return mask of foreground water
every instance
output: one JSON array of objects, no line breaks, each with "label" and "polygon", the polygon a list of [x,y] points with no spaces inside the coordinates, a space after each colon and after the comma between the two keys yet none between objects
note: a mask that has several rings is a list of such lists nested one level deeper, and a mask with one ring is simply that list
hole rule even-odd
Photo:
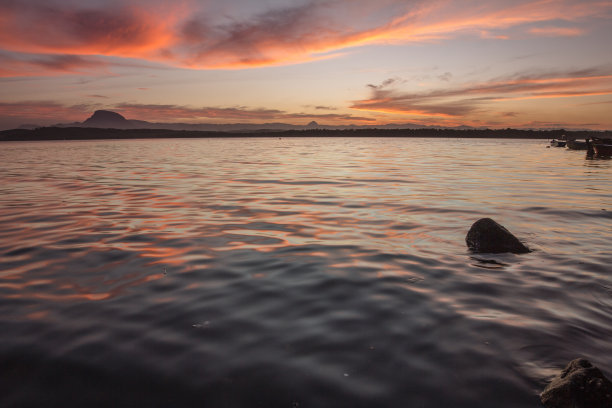
[{"label": "foreground water", "polygon": [[[538,393],[562,365],[579,355],[590,359],[610,376],[612,372],[612,249],[612,160],[586,160],[583,152],[545,148],[545,141],[486,140],[254,138],[248,139],[154,140],[10,143],[0,144],[0,400],[3,406],[88,407],[96,406],[137,407],[540,407]],[[473,255],[466,251],[464,237],[471,223],[486,215],[498,220],[535,251],[525,255]]]}]

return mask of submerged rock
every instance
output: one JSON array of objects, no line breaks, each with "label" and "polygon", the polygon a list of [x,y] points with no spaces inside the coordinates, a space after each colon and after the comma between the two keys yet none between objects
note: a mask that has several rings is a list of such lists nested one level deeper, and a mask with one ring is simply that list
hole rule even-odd
[{"label": "submerged rock", "polygon": [[531,251],[523,244],[511,233],[505,228],[490,218],[482,218],[473,224],[467,234],[466,239],[466,243],[469,249],[478,253],[502,253],[506,252],[517,253],[526,253]]},{"label": "submerged rock", "polygon": [[586,359],[579,358],[570,362],[558,376],[554,378],[541,394],[541,401],[548,408],[608,408],[612,407],[612,383],[603,374],[599,369],[594,366]]}]

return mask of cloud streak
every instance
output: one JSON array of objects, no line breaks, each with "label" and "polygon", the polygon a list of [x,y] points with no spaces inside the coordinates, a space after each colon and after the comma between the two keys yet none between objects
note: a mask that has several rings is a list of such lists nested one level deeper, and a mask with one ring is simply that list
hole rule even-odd
[{"label": "cloud streak", "polygon": [[4,49],[22,52],[47,54],[106,55],[128,57],[143,57],[154,54],[156,50],[169,44],[173,39],[172,28],[174,12],[164,15],[163,9],[153,10],[135,6],[127,6],[111,3],[93,8],[86,5],[76,7],[67,2],[28,0],[23,1],[3,0],[0,4],[0,11],[4,16],[0,22],[0,42]]},{"label": "cloud streak", "polygon": [[[563,28],[550,25],[557,21],[576,22],[588,17],[610,18],[612,3],[608,1],[539,0],[512,2],[493,0],[485,4],[470,0],[461,3],[444,0],[429,2],[418,0],[382,0],[374,4],[365,0],[309,0],[298,5],[272,8],[263,11],[241,12],[237,5],[225,7],[227,15],[215,14],[215,0],[204,2],[186,1],[170,3],[157,1],[132,0],[126,3],[115,1],[87,3],[53,0],[0,0],[0,47],[6,51],[46,55],[79,56],[83,57],[95,55],[142,59],[181,67],[202,69],[229,68],[244,68],[298,63],[338,57],[354,47],[375,44],[391,44],[450,39],[462,35],[491,36],[490,31],[530,24],[544,24],[538,28],[532,28],[526,33],[536,36],[575,36],[583,33],[579,27]],[[38,65],[40,71],[63,72],[43,65]]]},{"label": "cloud streak", "polygon": [[366,117],[355,116],[348,114],[328,114],[306,113],[302,112],[294,113],[276,109],[237,107],[193,107],[178,105],[148,104],[137,104],[122,103],[112,106],[126,117],[158,122],[183,122],[188,120],[200,122],[214,122],[225,123],[231,121],[261,122],[266,121],[291,121],[328,120],[335,123],[340,122],[350,123],[371,122],[376,120]]},{"label": "cloud streak", "polygon": [[59,103],[51,101],[23,101],[21,102],[0,102],[0,117],[13,117],[31,119],[49,119],[57,121],[58,118],[75,120],[90,112],[97,105],[73,105],[69,106]]},{"label": "cloud streak", "polygon": [[0,102],[0,129],[6,129],[15,128],[23,124],[50,125],[63,121],[67,122],[80,121],[100,105],[95,104],[67,105],[51,101],[22,101],[18,102]]},{"label": "cloud streak", "polygon": [[109,65],[104,61],[95,57],[88,57],[76,55],[31,55],[8,53],[0,53],[0,77],[50,76],[66,74],[80,74],[84,75],[101,74],[109,74]]},{"label": "cloud streak", "polygon": [[[373,118],[337,113],[326,113],[288,112],[283,110],[262,108],[236,107],[193,107],[181,105],[122,103],[112,105],[96,103],[76,105],[67,105],[50,101],[22,101],[20,102],[0,102],[0,127],[7,128],[15,127],[25,123],[34,123],[42,125],[56,124],[62,122],[84,121],[96,109],[110,109],[118,112],[130,119],[146,120],[151,122],[190,123],[234,123],[238,122],[255,123],[282,121],[290,123],[305,123],[315,120],[336,124],[364,124],[376,122]],[[101,99],[107,98],[101,95],[87,95],[92,98]]]},{"label": "cloud streak", "polygon": [[576,27],[536,27],[529,30],[529,33],[537,36],[554,37],[575,37],[580,36],[584,34],[584,30]]},{"label": "cloud streak", "polygon": [[462,117],[483,110],[486,103],[489,107],[495,102],[530,99],[575,97],[612,94],[612,74],[610,70],[600,69],[589,69],[569,72],[534,73],[518,75],[508,78],[473,84],[467,84],[461,87],[440,89],[421,93],[405,92],[391,86],[396,82],[386,80],[380,85],[368,85],[371,95],[366,99],[354,101],[351,108],[364,111],[435,117]]}]

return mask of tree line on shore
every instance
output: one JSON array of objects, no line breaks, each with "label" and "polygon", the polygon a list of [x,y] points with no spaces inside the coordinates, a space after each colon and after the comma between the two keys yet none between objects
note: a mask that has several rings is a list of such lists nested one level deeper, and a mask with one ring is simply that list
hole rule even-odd
[{"label": "tree line on shore", "polygon": [[293,130],[274,130],[264,129],[253,131],[234,131],[230,132],[151,129],[116,129],[69,127],[43,127],[35,129],[17,129],[0,131],[0,141],[68,140],[125,139],[154,138],[220,138],[243,137],[399,137],[466,138],[517,139],[541,139],[566,138],[582,139],[595,137],[604,138],[612,138],[612,131],[568,131],[563,129],[549,130],[497,129],[438,129],[434,128],[414,129],[315,129]]}]

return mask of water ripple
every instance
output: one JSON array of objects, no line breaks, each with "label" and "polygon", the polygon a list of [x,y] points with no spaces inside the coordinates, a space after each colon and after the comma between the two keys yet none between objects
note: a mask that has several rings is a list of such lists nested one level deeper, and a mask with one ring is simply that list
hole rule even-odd
[{"label": "water ripple", "polygon": [[[539,407],[538,392],[563,364],[577,356],[585,356],[612,374],[612,356],[608,339],[612,336],[612,282],[609,277],[612,197],[612,161],[586,161],[583,155],[547,149],[541,141],[389,139],[238,139],[5,143],[0,153],[0,363],[3,373],[0,389],[2,406],[69,406],[388,407],[392,406],[482,408]],[[466,250],[464,236],[471,223],[483,216],[492,216],[525,241],[535,251],[524,255],[502,254],[473,255]]]}]

